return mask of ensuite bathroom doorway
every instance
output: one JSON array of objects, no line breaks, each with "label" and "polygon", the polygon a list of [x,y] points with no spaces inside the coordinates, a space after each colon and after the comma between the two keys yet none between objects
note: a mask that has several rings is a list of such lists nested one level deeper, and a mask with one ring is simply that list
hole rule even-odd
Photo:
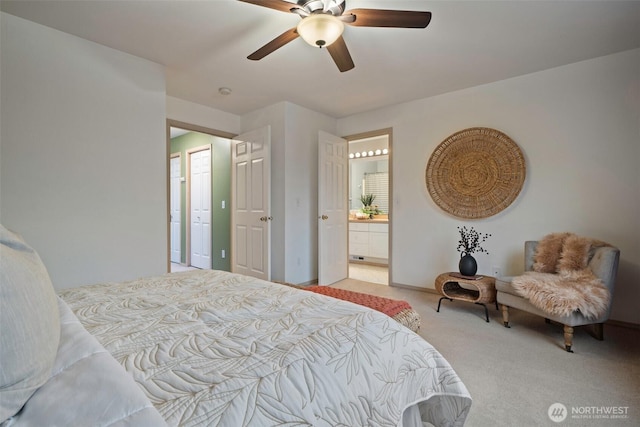
[{"label": "ensuite bathroom doorway", "polygon": [[390,215],[391,169],[390,165],[391,145],[390,129],[349,138],[349,213],[349,278],[374,283],[388,285],[390,281],[389,267],[391,234],[389,219]]}]

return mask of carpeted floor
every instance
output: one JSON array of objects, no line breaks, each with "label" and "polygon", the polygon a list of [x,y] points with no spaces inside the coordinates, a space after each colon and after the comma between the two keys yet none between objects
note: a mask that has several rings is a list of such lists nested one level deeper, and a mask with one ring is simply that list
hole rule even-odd
[{"label": "carpeted floor", "polygon": [[[555,324],[545,324],[544,319],[513,309],[510,317],[511,329],[503,328],[500,312],[489,305],[490,323],[484,321],[484,310],[481,306],[458,301],[443,301],[440,312],[435,312],[440,295],[346,279],[333,285],[340,288],[408,301],[421,317],[420,335],[433,345],[442,353],[465,383],[473,398],[473,405],[465,426],[472,427],[498,426],[517,427],[558,425],[604,427],[640,425],[640,330],[607,325],[604,329],[605,341],[599,341],[589,335],[585,328],[576,328],[573,343],[574,354],[564,352],[562,327]],[[567,418],[560,423],[552,421],[547,412],[553,403],[562,403],[567,409]]]},{"label": "carpeted floor", "polygon": [[185,271],[196,270],[199,268],[183,265],[184,264],[174,263],[172,262],[170,265],[170,272],[178,272]]}]

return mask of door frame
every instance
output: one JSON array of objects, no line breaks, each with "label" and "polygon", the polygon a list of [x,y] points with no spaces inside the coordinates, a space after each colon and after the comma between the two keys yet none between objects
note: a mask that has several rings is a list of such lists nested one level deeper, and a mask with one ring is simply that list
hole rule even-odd
[{"label": "door frame", "polygon": [[236,134],[218,130],[194,124],[167,118],[166,120],[165,165],[165,169],[166,205],[165,209],[166,219],[166,243],[167,247],[166,266],[166,271],[171,272],[171,256],[170,252],[171,248],[170,233],[170,183],[170,166],[171,144],[170,128],[174,127],[190,131],[208,134],[212,136],[220,137],[228,139],[232,139]]},{"label": "door frame", "polygon": [[[393,287],[392,272],[392,258],[393,254],[392,250],[393,234],[393,218],[392,214],[394,202],[393,195],[393,151],[392,147],[393,143],[393,127],[380,129],[341,137],[347,140],[348,144],[352,141],[386,135],[388,138],[388,151],[389,187],[389,204],[388,208],[389,212],[388,231],[389,235],[388,242],[388,285]],[[347,249],[347,257],[349,252]]]}]

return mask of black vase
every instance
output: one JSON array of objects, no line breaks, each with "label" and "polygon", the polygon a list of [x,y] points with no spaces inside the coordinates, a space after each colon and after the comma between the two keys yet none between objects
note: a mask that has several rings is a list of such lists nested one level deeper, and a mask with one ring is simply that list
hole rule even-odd
[{"label": "black vase", "polygon": [[470,254],[466,254],[461,257],[459,264],[459,271],[461,275],[468,276],[474,276],[477,271],[477,263],[475,259]]}]

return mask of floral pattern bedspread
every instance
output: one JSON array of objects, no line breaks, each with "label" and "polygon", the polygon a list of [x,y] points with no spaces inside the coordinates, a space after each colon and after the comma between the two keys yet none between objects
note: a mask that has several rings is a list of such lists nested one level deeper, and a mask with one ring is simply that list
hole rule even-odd
[{"label": "floral pattern bedspread", "polygon": [[175,273],[118,284],[107,283],[63,290],[59,293],[83,324],[133,377],[168,423],[177,426],[380,426],[419,425],[420,420],[443,426],[463,425],[471,405],[470,394],[449,364],[430,344],[386,315],[351,303],[245,276],[214,270]]}]

